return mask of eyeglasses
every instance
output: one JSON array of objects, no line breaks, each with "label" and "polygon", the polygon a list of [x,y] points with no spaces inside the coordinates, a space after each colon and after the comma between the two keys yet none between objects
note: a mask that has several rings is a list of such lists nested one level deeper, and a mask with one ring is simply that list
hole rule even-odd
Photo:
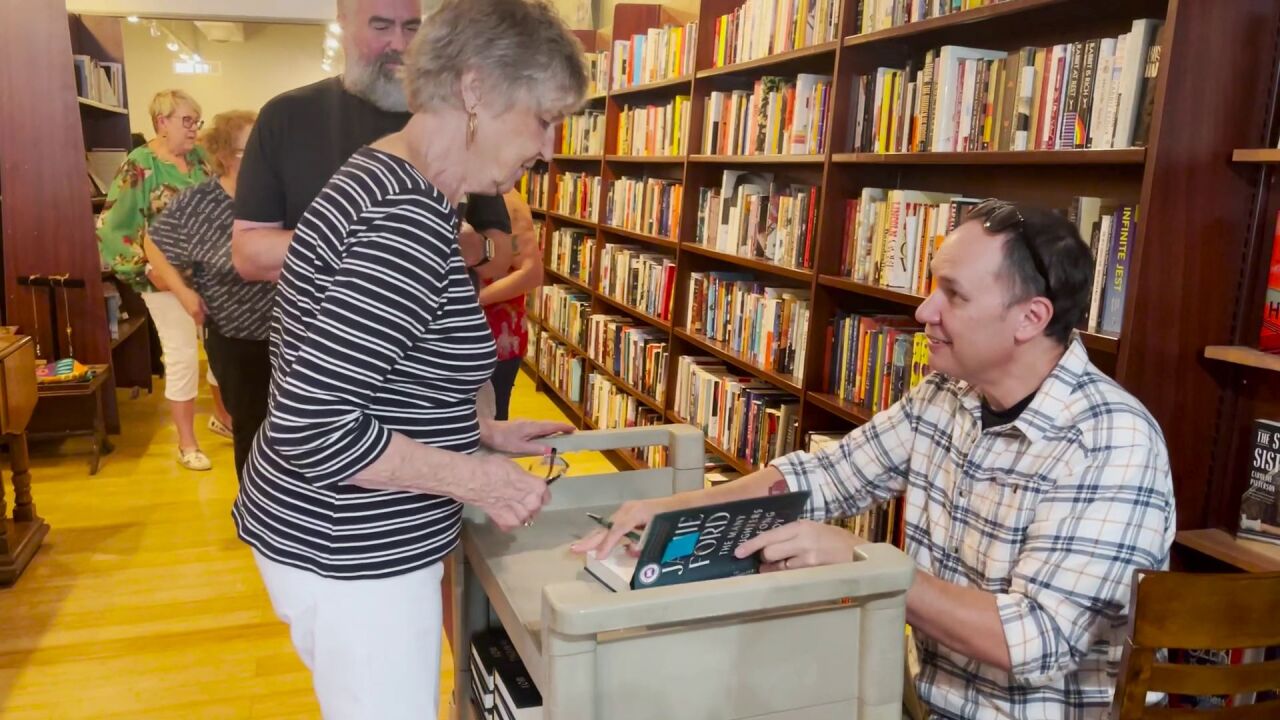
[{"label": "eyeglasses", "polygon": [[182,125],[184,129],[193,129],[200,130],[204,125],[204,121],[196,116],[182,116],[180,119]]},{"label": "eyeglasses", "polygon": [[549,484],[561,478],[569,469],[569,465],[563,456],[559,456],[557,449],[553,448],[549,454],[533,459],[526,464],[526,470],[532,474],[544,475],[545,482]]},{"label": "eyeglasses", "polygon": [[1026,249],[1038,274],[1043,282],[1045,296],[1052,298],[1052,288],[1047,267],[1025,232],[1025,219],[1015,204],[990,197],[969,210],[974,217],[985,217],[983,224],[984,229],[993,234],[1008,232],[1019,240]]}]

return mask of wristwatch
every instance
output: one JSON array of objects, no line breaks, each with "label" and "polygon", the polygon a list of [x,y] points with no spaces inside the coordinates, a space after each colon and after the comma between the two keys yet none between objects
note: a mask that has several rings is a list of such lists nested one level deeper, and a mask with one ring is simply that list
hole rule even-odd
[{"label": "wristwatch", "polygon": [[491,261],[495,253],[495,241],[490,237],[481,233],[483,240],[483,254],[480,260],[470,267],[477,268],[482,266]]}]

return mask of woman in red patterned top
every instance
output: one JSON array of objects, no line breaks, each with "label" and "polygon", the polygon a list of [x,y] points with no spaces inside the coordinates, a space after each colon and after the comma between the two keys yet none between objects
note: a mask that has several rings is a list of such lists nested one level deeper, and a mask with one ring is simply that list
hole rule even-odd
[{"label": "woman in red patterned top", "polygon": [[525,293],[542,284],[543,274],[541,250],[529,207],[517,191],[513,190],[503,196],[510,217],[515,254],[509,272],[495,280],[482,279],[478,302],[483,308],[497,344],[497,365],[492,378],[496,405],[495,420],[507,420],[511,394],[520,365],[528,344],[528,335],[525,323]]}]

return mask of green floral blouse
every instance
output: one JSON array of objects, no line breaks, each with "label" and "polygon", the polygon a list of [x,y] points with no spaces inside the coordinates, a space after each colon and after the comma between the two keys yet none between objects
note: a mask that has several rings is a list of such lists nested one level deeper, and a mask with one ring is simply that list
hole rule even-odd
[{"label": "green floral blouse", "polygon": [[174,164],[161,160],[150,147],[143,145],[129,154],[111,184],[105,205],[98,217],[96,231],[100,255],[104,266],[140,293],[154,290],[145,275],[146,260],[143,250],[143,242],[149,225],[181,191],[205,181],[211,174],[205,152],[199,146],[186,156],[189,170],[185,175]]}]

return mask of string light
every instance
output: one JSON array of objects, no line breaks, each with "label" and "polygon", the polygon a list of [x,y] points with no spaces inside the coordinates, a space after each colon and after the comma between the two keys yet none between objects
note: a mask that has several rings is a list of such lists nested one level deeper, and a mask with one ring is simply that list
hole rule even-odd
[{"label": "string light", "polygon": [[130,15],[126,17],[127,21],[132,24],[137,24],[140,22],[140,18],[135,15]]}]

